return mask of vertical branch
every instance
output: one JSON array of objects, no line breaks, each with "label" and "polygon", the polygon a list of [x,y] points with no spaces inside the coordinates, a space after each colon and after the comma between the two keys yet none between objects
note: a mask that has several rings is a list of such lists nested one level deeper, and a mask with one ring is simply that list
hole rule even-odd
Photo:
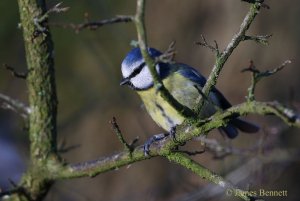
[{"label": "vertical branch", "polygon": [[[28,71],[27,82],[29,94],[29,101],[31,109],[29,127],[29,133],[31,144],[30,150],[31,154],[31,158],[33,162],[38,160],[43,161],[47,159],[51,154],[56,152],[56,125],[57,103],[56,88],[55,84],[53,50],[53,44],[49,30],[49,29],[45,24],[46,20],[39,22],[39,18],[46,12],[46,8],[45,1],[27,0],[18,0],[19,9],[25,46]],[[42,29],[37,26],[36,21]]]},{"label": "vertical branch", "polygon": [[[216,84],[221,71],[223,69],[224,65],[234,50],[240,43],[241,42],[248,39],[246,35],[246,33],[250,26],[254,20],[260,9],[263,1],[257,1],[252,4],[240,27],[239,31],[235,34],[230,42],[222,53],[217,55],[216,61],[214,66],[209,76],[205,85],[202,90],[204,95],[208,96],[211,90]],[[202,108],[204,103],[204,99],[202,98],[200,103],[197,109],[198,112],[200,112]]]},{"label": "vertical branch", "polygon": [[146,0],[137,0],[137,5],[136,14],[134,20],[136,27],[138,38],[139,47],[140,47],[142,55],[148,67],[152,77],[153,78],[154,86],[159,94],[172,106],[177,110],[177,112],[186,117],[189,117],[194,116],[194,112],[187,107],[179,103],[169,92],[164,86],[156,70],[156,64],[154,60],[152,59],[148,53],[147,38],[145,28],[145,24],[144,20],[145,16],[145,6]]},{"label": "vertical branch", "polygon": [[162,81],[161,81],[159,76],[155,68],[155,62],[150,56],[148,53],[147,48],[147,38],[145,28],[145,22],[144,24],[145,18],[145,8],[146,0],[137,0],[137,6],[135,18],[135,23],[137,31],[138,40],[142,55],[145,60],[145,61],[147,64],[151,74],[153,78],[154,86],[159,89],[162,85]]},{"label": "vertical branch", "polygon": [[43,16],[47,11],[45,0],[18,0],[21,26],[22,26],[28,72],[27,78],[27,82],[29,101],[29,105],[31,109],[29,116],[30,161],[31,165],[23,177],[21,183],[29,197],[24,194],[14,195],[10,200],[41,200],[47,193],[52,183],[50,170],[53,170],[56,164],[56,126],[57,104],[53,52],[53,44],[50,32],[47,26],[47,17]]}]

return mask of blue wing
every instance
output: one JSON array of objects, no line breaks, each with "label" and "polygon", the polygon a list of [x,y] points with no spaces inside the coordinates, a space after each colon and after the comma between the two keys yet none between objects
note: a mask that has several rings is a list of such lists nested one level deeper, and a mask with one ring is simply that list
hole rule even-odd
[{"label": "blue wing", "polygon": [[[206,78],[200,74],[197,70],[185,64],[178,64],[180,65],[180,69],[178,71],[181,75],[192,81],[196,83],[202,87],[204,87],[204,86],[206,82]],[[212,91],[219,101],[219,104],[222,109],[227,109],[231,107],[232,106],[229,102],[223,95],[222,93],[218,91],[214,86],[212,90]]]},{"label": "blue wing", "polygon": [[[250,123],[238,118],[231,120],[230,122],[226,127],[222,127],[221,130],[225,132],[229,138],[235,138],[238,134],[237,128],[242,131],[249,133],[253,133],[258,131],[259,127],[254,124]],[[191,67],[185,64],[178,64],[180,67],[177,72],[181,73],[180,74],[193,82],[194,82],[202,87],[204,87],[204,86],[206,82],[206,78],[199,73],[198,71]],[[222,93],[214,87],[211,92],[217,97],[220,108],[224,109],[224,110],[229,108],[232,106]]]}]

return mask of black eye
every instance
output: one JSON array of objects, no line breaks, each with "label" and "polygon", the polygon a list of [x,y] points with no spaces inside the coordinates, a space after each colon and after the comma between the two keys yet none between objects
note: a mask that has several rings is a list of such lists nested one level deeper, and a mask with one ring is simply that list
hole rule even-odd
[{"label": "black eye", "polygon": [[145,65],[145,63],[140,64],[130,75],[129,78],[132,78],[139,74]]}]

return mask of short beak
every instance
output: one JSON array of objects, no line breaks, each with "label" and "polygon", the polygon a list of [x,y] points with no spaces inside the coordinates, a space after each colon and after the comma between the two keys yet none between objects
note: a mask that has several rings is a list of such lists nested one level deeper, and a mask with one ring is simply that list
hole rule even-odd
[{"label": "short beak", "polygon": [[129,84],[130,80],[129,78],[123,78],[120,83],[121,87],[123,85]]}]

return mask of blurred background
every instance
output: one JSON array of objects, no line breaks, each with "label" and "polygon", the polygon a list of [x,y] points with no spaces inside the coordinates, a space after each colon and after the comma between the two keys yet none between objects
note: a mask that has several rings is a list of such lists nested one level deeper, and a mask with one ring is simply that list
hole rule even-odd
[{"label": "blurred background", "polygon": [[[121,78],[120,67],[122,60],[131,48],[130,42],[137,39],[133,23],[122,24],[108,25],[94,31],[84,30],[77,34],[72,30],[52,26],[51,30],[55,47],[55,58],[56,78],[59,102],[58,115],[58,145],[77,147],[61,155],[66,161],[73,163],[95,159],[121,151],[122,147],[108,122],[115,116],[127,140],[130,141],[139,135],[141,145],[151,135],[163,132],[146,113],[136,93],[126,87],[120,87],[119,82]],[[262,70],[273,69],[289,58],[292,62],[284,70],[269,78],[262,80],[257,87],[256,100],[267,101],[277,100],[299,111],[300,101],[299,57],[300,45],[300,1],[290,0],[286,2],[276,1],[267,1],[270,10],[262,9],[248,33],[260,35],[273,34],[268,47],[251,42],[243,42],[235,51],[227,63],[218,81],[217,86],[233,105],[244,101],[250,81],[250,74],[239,72],[249,65],[249,60],[253,60],[256,67]],[[250,116],[246,118],[261,125],[262,129],[259,133],[251,135],[242,134],[235,140],[231,141],[224,138],[216,131],[210,133],[208,138],[231,150],[238,150],[233,153],[220,153],[210,150],[193,158],[212,170],[226,177],[243,189],[256,190],[287,190],[288,197],[268,197],[267,200],[298,200],[299,182],[295,181],[299,174],[300,163],[297,156],[300,139],[299,130],[286,127],[279,119],[271,117]],[[234,0],[212,0],[208,1],[192,0],[187,1],[177,0],[147,1],[146,22],[149,45],[163,51],[167,48],[171,41],[176,40],[176,60],[193,66],[207,77],[214,63],[214,54],[208,49],[195,45],[201,39],[200,34],[204,35],[209,43],[218,42],[220,49],[224,48],[238,29],[249,7],[249,4]],[[222,190],[181,167],[161,158],[156,158],[137,163],[95,177],[56,182],[45,200],[76,200],[81,201],[116,200],[147,200],[234,200],[234,197],[226,196]],[[0,110],[0,161],[1,173],[8,169],[12,172],[0,176],[0,188],[6,189],[10,186],[9,179],[17,180],[26,167],[28,151],[28,139],[26,133],[26,125],[21,117],[16,113]],[[7,63],[21,73],[26,71],[26,66],[22,33],[18,26],[19,19],[17,2],[9,0],[0,0],[0,65]],[[110,18],[116,15],[134,15],[136,1],[106,0],[97,1],[93,0],[78,1],[64,0],[63,6],[71,7],[68,12],[50,15],[50,23],[80,23],[84,21],[84,14],[88,13],[91,21]],[[0,71],[0,92],[27,103],[27,90],[25,81],[14,77],[1,66]],[[195,141],[187,144],[183,149],[198,150],[204,149],[200,142]],[[59,1],[47,1],[51,7]],[[12,157],[7,157],[6,150]]]}]

